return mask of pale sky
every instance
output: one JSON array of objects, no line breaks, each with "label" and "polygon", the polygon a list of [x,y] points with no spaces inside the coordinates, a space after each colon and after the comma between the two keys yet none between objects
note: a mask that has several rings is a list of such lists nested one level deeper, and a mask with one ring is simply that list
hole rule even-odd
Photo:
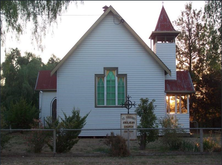
[{"label": "pale sky", "polygon": [[[59,17],[58,24],[57,26],[54,26],[53,35],[50,31],[47,35],[43,40],[44,50],[42,51],[37,49],[37,47],[31,44],[30,40],[31,40],[30,36],[31,32],[27,29],[26,34],[22,35],[19,42],[6,36],[6,40],[5,45],[1,46],[1,62],[3,62],[5,58],[5,51],[8,52],[10,48],[18,48],[24,56],[24,52],[31,52],[36,55],[41,57],[45,64],[53,53],[54,54],[61,59],[66,55],[66,54],[74,45],[103,13],[102,7],[106,5],[109,6],[111,5],[134,30],[144,41],[149,47],[150,45],[149,35],[155,30],[155,28],[162,6],[162,1],[96,1],[84,1],[83,5],[78,1],[77,5],[74,3],[68,7],[68,11],[63,14]],[[180,12],[185,10],[185,4],[189,3],[189,1],[165,1],[163,4],[171,22],[176,20],[181,14]],[[203,9],[205,2],[203,1],[192,1],[193,7],[195,9]]]}]

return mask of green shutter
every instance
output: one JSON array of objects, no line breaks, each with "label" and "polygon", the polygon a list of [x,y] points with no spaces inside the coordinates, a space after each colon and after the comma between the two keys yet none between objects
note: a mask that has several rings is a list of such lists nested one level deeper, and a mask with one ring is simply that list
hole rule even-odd
[{"label": "green shutter", "polygon": [[106,84],[106,90],[107,94],[106,101],[106,105],[114,105],[116,104],[115,93],[115,74],[114,72],[116,71],[107,71]]},{"label": "green shutter", "polygon": [[122,77],[123,78],[118,78],[118,105],[122,105],[125,101],[125,87],[124,78]]},{"label": "green shutter", "polygon": [[97,87],[97,105],[104,105],[104,78],[98,78]]}]

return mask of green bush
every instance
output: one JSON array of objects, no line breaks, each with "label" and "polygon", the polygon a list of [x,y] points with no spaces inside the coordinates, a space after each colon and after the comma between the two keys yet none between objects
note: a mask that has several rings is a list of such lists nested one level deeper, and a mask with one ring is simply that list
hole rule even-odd
[{"label": "green bush", "polygon": [[[140,123],[138,127],[139,128],[156,128],[158,127],[156,123],[157,118],[156,117],[154,111],[155,107],[154,104],[155,100],[152,100],[150,103],[148,98],[145,99],[141,98],[140,101],[141,101],[139,105],[138,106],[135,111],[140,118]],[[155,141],[158,137],[158,130],[152,129],[150,130],[139,130],[139,132],[140,136],[138,137],[139,141],[140,149],[143,150],[146,148],[147,143],[149,143]]]},{"label": "green bush", "polygon": [[[7,144],[11,138],[11,137],[8,132],[2,132],[1,130],[1,136],[0,141],[1,151],[3,148],[4,150]],[[1,129],[3,129],[7,127],[7,126],[5,119],[5,115],[4,117],[6,110],[5,108],[1,106],[0,121],[0,125]]]},{"label": "green bush", "polygon": [[162,119],[160,121],[160,125],[164,128],[161,133],[162,133],[163,136],[162,139],[163,144],[168,146],[171,150],[178,150],[180,149],[182,145],[182,141],[183,141],[181,137],[179,136],[184,132],[179,123],[178,122],[178,118],[177,120],[176,116],[171,116],[167,115]]},{"label": "green bush", "polygon": [[11,137],[8,133],[4,132],[1,132],[1,136],[0,141],[1,145],[0,143],[1,147],[1,149],[0,150],[5,149],[7,144],[8,144],[11,138]]},{"label": "green bush", "polygon": [[116,137],[112,131],[109,137],[107,134],[107,138],[105,142],[104,143],[108,146],[110,147],[110,155],[113,156],[121,157],[125,157],[130,155],[130,153],[128,149],[126,143],[126,141],[122,136],[116,135]]},{"label": "green bush", "polygon": [[[59,118],[61,119],[61,123],[57,120],[53,122],[52,121],[49,117],[46,121],[47,125],[47,128],[52,129],[56,129],[56,152],[59,153],[67,152],[71,150],[74,145],[78,142],[78,135],[82,132],[80,131],[68,131],[63,129],[82,129],[86,123],[86,119],[89,114],[89,113],[87,114],[83,117],[80,116],[80,112],[74,108],[71,116],[67,116],[64,112],[64,120],[63,118]],[[51,150],[53,150],[53,145],[49,143],[47,143]]]},{"label": "green bush", "polygon": [[27,103],[24,99],[20,99],[19,101],[15,103],[16,104],[11,103],[10,108],[7,112],[7,118],[8,122],[11,126],[12,129],[30,129],[30,124],[33,124],[33,119],[38,119],[39,111],[38,109],[30,104]]},{"label": "green bush", "polygon": [[190,152],[191,151],[195,152],[198,151],[196,147],[194,142],[186,140],[182,140],[180,145],[180,149],[181,151],[185,151]]},{"label": "green bush", "polygon": [[204,138],[203,141],[203,147],[204,151],[209,152],[213,152],[215,147],[216,147],[216,142],[211,138],[213,137],[207,137],[209,138]]},{"label": "green bush", "polygon": [[25,136],[25,138],[26,142],[29,147],[31,151],[32,152],[37,153],[41,153],[42,150],[45,145],[48,141],[49,137],[48,139],[48,133],[47,131],[39,130],[34,130],[37,129],[43,129],[43,126],[41,121],[39,120],[34,119],[33,123],[35,124],[31,124],[31,129],[33,129],[33,131],[32,131]]}]

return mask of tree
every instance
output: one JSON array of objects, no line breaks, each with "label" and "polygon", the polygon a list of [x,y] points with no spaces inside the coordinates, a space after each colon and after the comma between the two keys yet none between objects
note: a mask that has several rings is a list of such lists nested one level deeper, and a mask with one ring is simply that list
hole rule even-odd
[{"label": "tree", "polygon": [[[192,78],[196,93],[192,94],[190,100],[190,109],[191,121],[194,120],[198,122],[200,127],[210,127],[215,126],[219,127],[218,123],[220,119],[220,106],[221,100],[216,99],[221,97],[221,88],[219,84],[221,83],[220,68],[220,57],[221,45],[220,34],[219,29],[221,28],[220,21],[216,21],[212,18],[208,17],[206,13],[207,11],[192,9],[192,3],[190,3],[185,6],[185,11],[183,11],[180,18],[175,22],[181,32],[177,39],[177,60],[178,62],[177,69],[182,70],[189,70]],[[208,2],[209,5],[212,2]]]},{"label": "tree", "polygon": [[8,110],[10,104],[19,101],[21,97],[25,99],[27,102],[31,103],[37,107],[38,103],[38,97],[37,93],[34,93],[34,89],[38,72],[42,67],[44,65],[41,59],[41,58],[35,56],[34,54],[30,53],[25,53],[25,56],[21,56],[21,55],[20,51],[16,48],[17,49],[11,49],[11,52],[7,53],[5,62],[2,63],[2,77],[5,81],[4,86],[2,86],[1,97],[2,105],[4,105]]},{"label": "tree", "polygon": [[27,22],[31,22],[33,25],[32,34],[38,44],[41,44],[41,39],[46,33],[46,29],[52,25],[54,23],[56,23],[58,15],[60,15],[62,12],[67,10],[67,8],[71,1],[67,0],[56,0],[58,1],[50,0],[45,1],[31,0],[22,1],[10,0],[4,0],[0,2],[1,21],[0,19],[1,27],[1,40],[4,41],[5,36],[7,32],[11,31],[16,33],[18,38],[25,30]]},{"label": "tree", "polygon": [[60,59],[58,58],[53,54],[49,59],[46,65],[44,65],[42,69],[45,70],[52,70],[60,61]]},{"label": "tree", "polygon": [[[140,118],[140,123],[138,127],[139,128],[157,128],[156,120],[157,120],[156,116],[154,113],[155,106],[154,105],[155,100],[152,100],[150,103],[148,98],[145,99],[141,98],[140,101],[141,101],[139,105],[138,106],[135,111]],[[143,150],[146,148],[146,144],[155,141],[158,137],[158,130],[152,129],[150,130],[139,130],[140,138],[139,136],[140,143],[139,141],[140,149]]]},{"label": "tree", "polygon": [[11,103],[9,110],[6,113],[6,117],[5,115],[6,120],[13,130],[14,129],[30,129],[31,126],[29,125],[33,124],[33,119],[38,119],[39,111],[37,108],[29,103],[26,102],[25,99],[21,98],[20,100],[15,103]]}]

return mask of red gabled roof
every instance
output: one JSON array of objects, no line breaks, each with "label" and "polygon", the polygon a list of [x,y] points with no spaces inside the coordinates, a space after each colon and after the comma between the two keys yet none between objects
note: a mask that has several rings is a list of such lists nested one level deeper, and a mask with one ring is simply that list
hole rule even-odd
[{"label": "red gabled roof", "polygon": [[179,93],[177,94],[182,93],[180,94],[187,93],[193,93],[195,92],[192,81],[190,75],[188,71],[177,71],[177,80],[165,80],[165,92],[168,93]]},{"label": "red gabled roof", "polygon": [[40,90],[45,91],[56,91],[57,87],[57,79],[56,75],[52,75],[51,77],[50,73],[51,75],[51,71],[49,70],[41,70],[43,71],[39,71],[37,78],[35,89],[35,90],[42,91]]}]

